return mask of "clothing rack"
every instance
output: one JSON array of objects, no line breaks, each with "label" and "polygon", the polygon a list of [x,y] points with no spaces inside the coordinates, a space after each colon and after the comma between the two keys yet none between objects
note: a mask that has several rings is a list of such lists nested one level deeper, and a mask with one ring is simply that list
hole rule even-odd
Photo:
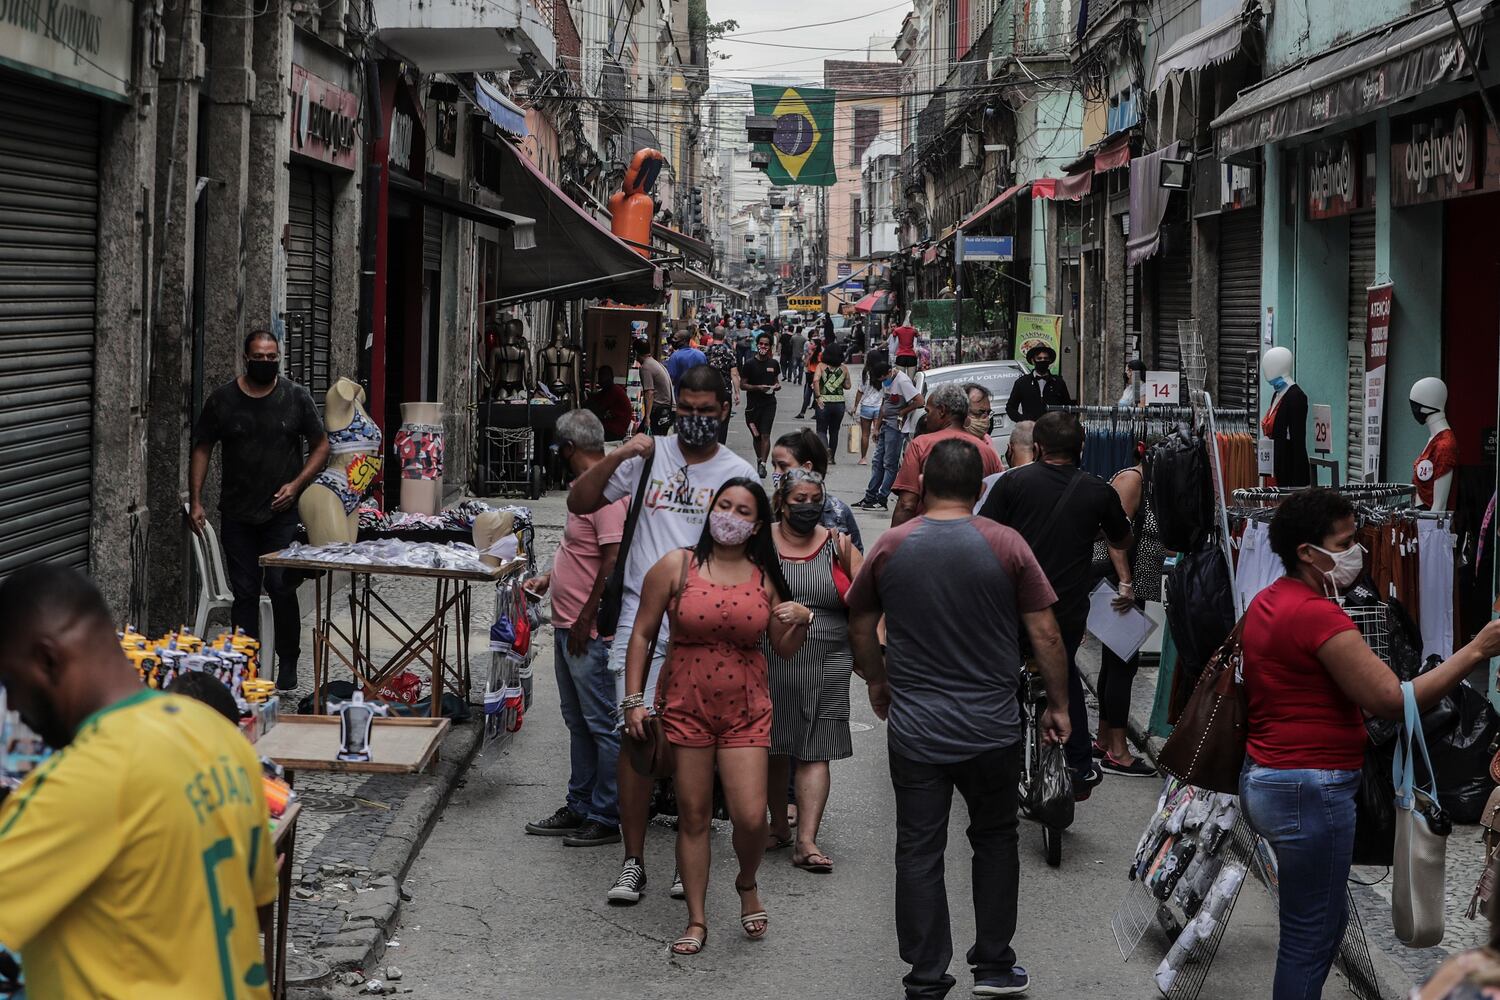
[{"label": "clothing rack", "polygon": [[[1414,487],[1409,484],[1389,483],[1374,483],[1368,484],[1355,483],[1322,488],[1335,491],[1353,502],[1368,500],[1410,499],[1415,493]],[[1289,497],[1310,487],[1257,487],[1234,490],[1233,497],[1235,503],[1243,505],[1259,504],[1263,506],[1274,506]]]},{"label": "clothing rack", "polygon": [[[1063,405],[1048,405],[1047,410],[1077,414],[1087,419],[1132,418],[1147,421],[1190,421],[1195,419],[1196,409],[1191,406],[1150,405],[1145,407],[1127,406]],[[1253,416],[1251,410],[1240,408],[1213,408],[1214,417],[1228,422],[1243,421],[1249,423]]]}]

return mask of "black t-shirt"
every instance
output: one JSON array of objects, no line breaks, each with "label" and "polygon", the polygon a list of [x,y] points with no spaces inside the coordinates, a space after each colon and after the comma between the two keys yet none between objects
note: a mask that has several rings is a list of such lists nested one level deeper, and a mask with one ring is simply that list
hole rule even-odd
[{"label": "black t-shirt", "polygon": [[236,380],[221,386],[208,395],[194,433],[194,445],[222,443],[220,513],[224,519],[255,524],[265,523],[273,517],[271,502],[278,489],[298,476],[304,464],[304,438],[310,447],[323,439],[326,433],[311,396],[305,387],[280,377],[272,391],[263,398],[253,398],[241,390]]},{"label": "black t-shirt", "polygon": [[[1089,593],[1094,583],[1090,572],[1094,542],[1102,528],[1109,541],[1122,542],[1131,528],[1115,489],[1107,482],[1072,465],[1056,465],[1037,461],[1001,475],[979,513],[1017,530],[1030,546],[1058,597],[1056,611],[1059,624],[1079,628],[1087,618]],[[1080,479],[1064,506],[1058,509],[1069,483],[1076,476]]]},{"label": "black t-shirt", "polygon": [[[780,365],[775,359],[762,359],[757,355],[749,359],[740,366],[741,387],[756,386],[771,387],[778,383],[780,376]],[[747,406],[763,405],[774,402],[775,398],[771,393],[756,391],[747,393]]]}]

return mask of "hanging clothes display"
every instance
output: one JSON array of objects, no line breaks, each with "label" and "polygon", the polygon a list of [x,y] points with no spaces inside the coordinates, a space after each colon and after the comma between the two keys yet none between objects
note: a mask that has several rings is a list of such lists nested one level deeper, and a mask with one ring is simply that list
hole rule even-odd
[{"label": "hanging clothes display", "polygon": [[1417,547],[1421,593],[1423,597],[1418,616],[1422,637],[1422,655],[1424,659],[1433,654],[1445,660],[1454,653],[1454,619],[1453,608],[1455,539],[1447,520],[1423,520],[1417,522]]}]

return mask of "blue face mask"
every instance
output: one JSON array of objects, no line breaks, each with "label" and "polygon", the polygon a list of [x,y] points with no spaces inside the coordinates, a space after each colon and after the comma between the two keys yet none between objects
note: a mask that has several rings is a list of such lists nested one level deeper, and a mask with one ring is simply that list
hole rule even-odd
[{"label": "blue face mask", "polygon": [[1279,392],[1283,390],[1287,387],[1288,383],[1286,378],[1282,376],[1277,376],[1269,380],[1269,381],[1273,388]]}]

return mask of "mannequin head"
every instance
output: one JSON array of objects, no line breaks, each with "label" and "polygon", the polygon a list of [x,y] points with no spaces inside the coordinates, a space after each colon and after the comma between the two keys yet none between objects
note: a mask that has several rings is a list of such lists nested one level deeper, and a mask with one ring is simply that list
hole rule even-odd
[{"label": "mannequin head", "polygon": [[1426,425],[1432,418],[1444,416],[1448,397],[1447,387],[1442,380],[1434,377],[1424,377],[1413,384],[1409,394],[1409,400],[1414,418],[1420,423]]},{"label": "mannequin head", "polygon": [[557,317],[552,324],[551,343],[555,345],[562,345],[565,341],[567,329],[566,324],[563,318]]},{"label": "mannequin head", "polygon": [[1261,372],[1264,379],[1279,391],[1293,381],[1293,353],[1286,347],[1274,347],[1267,351],[1261,360]]},{"label": "mannequin head", "polygon": [[363,406],[366,400],[365,390],[359,383],[347,378],[339,378],[329,388],[326,395],[326,412],[331,423],[340,423],[342,418],[346,418],[353,408]]},{"label": "mannequin head", "polygon": [[519,318],[511,317],[504,322],[504,342],[509,345],[519,344],[524,338],[524,324]]}]

